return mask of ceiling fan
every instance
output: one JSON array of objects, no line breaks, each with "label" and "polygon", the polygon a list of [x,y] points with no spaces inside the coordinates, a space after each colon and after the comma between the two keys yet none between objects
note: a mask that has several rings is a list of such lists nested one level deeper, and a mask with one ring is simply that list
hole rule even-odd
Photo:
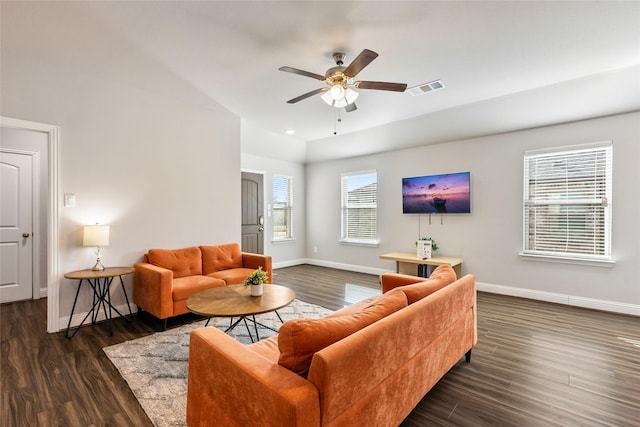
[{"label": "ceiling fan", "polygon": [[293,104],[320,93],[324,93],[321,98],[331,106],[338,108],[344,107],[348,113],[357,109],[355,101],[359,94],[355,89],[368,89],[404,92],[408,84],[402,83],[396,83],[372,81],[355,81],[356,75],[376,58],[379,54],[365,48],[347,67],[343,67],[345,54],[340,52],[332,54],[337,66],[328,69],[324,75],[314,73],[286,66],[280,67],[279,70],[317,79],[325,83],[325,87],[319,88],[289,100],[286,103]]}]

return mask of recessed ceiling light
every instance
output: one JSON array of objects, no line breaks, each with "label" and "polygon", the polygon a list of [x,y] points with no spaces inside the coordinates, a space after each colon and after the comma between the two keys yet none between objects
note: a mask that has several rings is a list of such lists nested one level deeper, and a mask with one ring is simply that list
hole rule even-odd
[{"label": "recessed ceiling light", "polygon": [[286,131],[285,129],[285,133],[289,135],[291,135],[295,134],[295,130],[291,129],[287,129]]}]

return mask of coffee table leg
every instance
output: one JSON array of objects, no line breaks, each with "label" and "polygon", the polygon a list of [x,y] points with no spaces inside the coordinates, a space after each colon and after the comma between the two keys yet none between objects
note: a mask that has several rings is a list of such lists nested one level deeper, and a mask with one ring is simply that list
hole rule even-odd
[{"label": "coffee table leg", "polygon": [[[246,316],[243,316],[243,320],[249,336],[251,340],[252,344],[253,343],[255,342],[251,334],[251,332],[246,319]],[[256,328],[256,334],[257,332],[257,326]],[[255,320],[254,318],[254,322],[255,324]],[[258,339],[259,341],[259,336]]]},{"label": "coffee table leg", "polygon": [[227,333],[231,332],[244,318],[245,317],[240,317],[239,319],[227,328],[224,332]]},{"label": "coffee table leg", "polygon": [[281,322],[281,323],[285,323],[284,322],[282,318],[278,312],[276,310],[275,312],[277,316]]},{"label": "coffee table leg", "polygon": [[260,341],[260,339],[258,331],[258,322],[256,322],[255,317],[256,316],[252,316],[252,321],[253,321],[256,334],[256,337],[257,341]]}]

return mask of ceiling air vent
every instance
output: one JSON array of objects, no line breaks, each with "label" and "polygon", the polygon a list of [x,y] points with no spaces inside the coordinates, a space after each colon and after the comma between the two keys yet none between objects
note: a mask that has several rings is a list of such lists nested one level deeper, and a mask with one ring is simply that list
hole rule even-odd
[{"label": "ceiling air vent", "polygon": [[437,80],[430,82],[409,88],[406,90],[414,96],[422,95],[423,94],[437,90],[445,88],[444,83],[440,80]]}]

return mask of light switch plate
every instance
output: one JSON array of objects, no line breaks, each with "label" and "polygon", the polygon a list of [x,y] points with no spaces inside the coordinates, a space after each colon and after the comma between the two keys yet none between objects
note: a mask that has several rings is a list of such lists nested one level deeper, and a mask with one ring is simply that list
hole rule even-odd
[{"label": "light switch plate", "polygon": [[76,198],[75,194],[64,194],[64,207],[76,208]]}]

